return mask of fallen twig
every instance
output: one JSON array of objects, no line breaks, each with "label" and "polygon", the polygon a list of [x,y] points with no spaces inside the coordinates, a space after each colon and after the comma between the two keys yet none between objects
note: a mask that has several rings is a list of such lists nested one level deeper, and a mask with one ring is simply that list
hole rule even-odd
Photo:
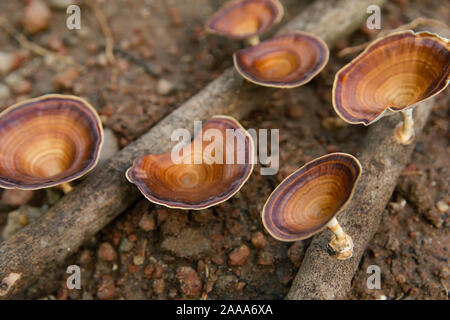
[{"label": "fallen twig", "polygon": [[141,67],[150,75],[154,77],[158,77],[161,76],[161,70],[158,69],[155,65],[137,57],[127,51],[123,50],[115,45],[114,49],[114,53],[115,52],[121,55],[126,59],[135,64]]},{"label": "fallen twig", "polygon": [[100,8],[96,0],[90,0],[86,1],[93,11],[95,16],[99,23],[106,40],[105,49],[105,54],[107,59],[110,64],[115,64],[114,47],[114,39],[110,28],[106,18]]},{"label": "fallen twig", "polygon": [[14,28],[7,20],[0,16],[0,28],[4,30],[7,34],[15,39],[19,44],[23,48],[32,52],[33,53],[44,57],[49,56],[53,57],[58,60],[62,63],[68,65],[75,65],[80,66],[78,62],[75,61],[72,57],[59,54],[53,52],[29,40],[21,33]]}]

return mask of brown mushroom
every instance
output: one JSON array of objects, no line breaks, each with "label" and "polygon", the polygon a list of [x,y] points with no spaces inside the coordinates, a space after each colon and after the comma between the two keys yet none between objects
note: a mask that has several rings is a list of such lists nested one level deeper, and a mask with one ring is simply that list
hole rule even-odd
[{"label": "brown mushroom", "polygon": [[70,191],[69,182],[82,176],[94,168],[97,162],[103,140],[103,131],[100,119],[96,111],[88,102],[75,96],[51,94],[18,103],[8,108],[0,114],[0,187],[10,189],[18,189],[31,190],[59,186],[66,192]]},{"label": "brown mushroom", "polygon": [[[128,169],[126,175],[128,180],[136,185],[144,196],[151,202],[173,208],[198,210],[207,208],[218,204],[227,200],[239,191],[251,174],[253,170],[254,147],[252,138],[236,119],[225,116],[216,116],[204,123],[201,131],[190,144],[183,147],[179,152],[181,152],[180,160],[174,162],[174,152],[163,154],[153,154],[140,156],[134,162],[133,166]],[[230,136],[230,132],[235,134]],[[209,139],[209,143],[204,142]]]},{"label": "brown mushroom", "polygon": [[352,238],[343,231],[336,218],[339,213],[351,199],[362,170],[360,163],[353,155],[342,153],[333,153],[318,158],[304,165],[281,182],[268,198],[262,211],[262,221],[267,231],[276,239],[283,241],[296,241],[308,238],[327,227],[334,233],[329,245],[336,253],[338,259],[344,260],[352,257],[353,247]]},{"label": "brown mushroom", "polygon": [[212,33],[216,33],[234,39],[247,39],[251,45],[255,45],[259,43],[259,36],[269,29],[272,26],[280,22],[284,14],[284,8],[278,0],[235,0],[226,4],[218,11],[214,15],[208,22],[206,26],[207,30]]},{"label": "brown mushroom", "polygon": [[449,40],[428,32],[419,32],[407,31],[392,34],[377,40],[367,47],[365,51],[344,67],[336,75],[333,88],[333,105],[337,114],[348,123],[370,125],[385,115],[400,112],[404,120],[396,128],[396,139],[403,144],[407,144],[414,140],[414,126],[412,114],[414,105],[439,93],[447,87],[450,79],[450,47]]},{"label": "brown mushroom", "polygon": [[304,32],[293,32],[276,37],[262,42],[256,46],[242,49],[234,54],[234,64],[238,72],[245,78],[250,81],[259,85],[271,87],[288,88],[298,87],[307,83],[319,73],[324,68],[328,61],[329,55],[329,50],[325,42],[317,36]]}]

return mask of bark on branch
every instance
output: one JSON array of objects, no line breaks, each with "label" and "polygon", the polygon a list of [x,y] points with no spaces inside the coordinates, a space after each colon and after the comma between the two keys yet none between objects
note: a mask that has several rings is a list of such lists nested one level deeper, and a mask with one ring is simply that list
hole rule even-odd
[{"label": "bark on branch", "polygon": [[[144,153],[157,153],[170,151],[170,137],[173,130],[179,128],[192,129],[194,120],[204,120],[218,114],[225,114],[241,119],[260,104],[270,89],[258,87],[245,82],[233,69],[228,69],[217,79],[211,83],[155,126],[151,130],[136,141],[130,144],[62,199],[53,207],[36,223],[28,226],[0,245],[0,299],[17,298],[49,268],[61,264],[85,242],[139,198],[139,192],[133,185],[126,181],[124,174],[126,169],[131,165],[134,158]],[[372,4],[382,4],[385,0],[318,0],[291,21],[281,32],[293,30],[302,30],[314,33],[320,36],[331,46],[339,39],[347,36],[357,28],[367,17],[366,8]]]}]

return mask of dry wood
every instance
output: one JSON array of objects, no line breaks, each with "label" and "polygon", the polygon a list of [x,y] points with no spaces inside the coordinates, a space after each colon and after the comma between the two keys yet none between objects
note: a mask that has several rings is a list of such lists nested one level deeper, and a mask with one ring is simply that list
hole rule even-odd
[{"label": "dry wood", "polygon": [[[354,256],[348,260],[341,261],[334,258],[327,250],[327,245],[331,237],[331,232],[325,231],[316,236],[311,243],[296,277],[286,298],[291,299],[344,299],[350,288],[352,279],[357,269],[363,253],[369,241],[376,231],[383,213],[396,185],[397,180],[408,161],[416,143],[405,146],[398,143],[393,136],[394,128],[400,120],[399,114],[382,119],[371,127],[361,141],[362,148],[358,157],[363,168],[363,172],[352,200],[349,204],[337,217],[344,230],[353,238],[354,246]],[[429,115],[434,100],[432,99],[417,106],[415,110],[415,125],[416,135],[420,134]]]},{"label": "dry wood", "polygon": [[[125,179],[124,172],[131,164],[134,158],[144,153],[157,153],[170,151],[170,137],[173,130],[179,128],[193,129],[193,121],[207,119],[214,115],[225,114],[241,119],[265,100],[265,96],[271,93],[270,89],[258,87],[247,83],[231,68],[151,129],[148,133],[129,145],[66,195],[37,222],[26,227],[0,245],[0,299],[16,298],[21,296],[29,286],[36,282],[49,268],[60,265],[86,241],[139,198],[139,191]],[[302,30],[311,32],[320,36],[331,46],[338,40],[347,36],[359,26],[367,16],[366,7],[372,4],[382,4],[385,0],[318,0],[291,21],[281,32],[293,30]]]}]

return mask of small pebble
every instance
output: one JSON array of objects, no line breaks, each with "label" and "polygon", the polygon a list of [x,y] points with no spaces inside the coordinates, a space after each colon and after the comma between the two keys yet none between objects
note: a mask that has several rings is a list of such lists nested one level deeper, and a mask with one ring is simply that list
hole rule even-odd
[{"label": "small pebble", "polygon": [[341,119],[337,117],[326,117],[322,122],[322,127],[328,130],[343,128],[343,127],[347,126],[346,122],[345,122]]},{"label": "small pebble", "polygon": [[11,92],[8,86],[5,85],[0,83],[0,100],[4,100],[8,99],[11,95]]},{"label": "small pebble", "polygon": [[168,292],[168,296],[171,300],[172,299],[176,297],[178,293],[176,289],[174,288],[170,288]]},{"label": "small pebble", "polygon": [[156,229],[156,224],[155,219],[153,215],[148,213],[145,213],[139,222],[139,226],[142,230],[147,232],[152,231]]},{"label": "small pebble", "polygon": [[136,255],[134,256],[133,257],[133,261],[134,265],[139,266],[143,264],[145,260],[145,257],[142,255]]},{"label": "small pebble", "polygon": [[274,258],[272,254],[268,252],[261,251],[260,253],[259,251],[257,263],[259,265],[265,266],[269,266],[273,265],[274,261]]},{"label": "small pebble", "polygon": [[117,254],[111,244],[107,242],[105,242],[101,244],[98,250],[98,255],[99,259],[106,261],[112,261],[116,259],[117,255]]},{"label": "small pebble", "polygon": [[153,281],[153,289],[157,296],[162,296],[164,293],[166,285],[165,281],[162,279],[157,279]]},{"label": "small pebble", "polygon": [[154,274],[153,272],[153,277],[154,279],[158,279],[162,278],[164,272],[164,268],[160,265],[158,263],[155,267]]},{"label": "small pebble", "polygon": [[390,235],[386,243],[385,248],[394,252],[397,252],[400,248],[400,243],[397,238],[396,238],[391,235]]},{"label": "small pebble", "polygon": [[226,256],[222,253],[220,253],[215,255],[211,258],[211,260],[212,262],[217,265],[224,265],[226,260]]},{"label": "small pebble", "polygon": [[229,255],[229,264],[232,266],[242,266],[248,259],[250,254],[250,250],[247,245],[243,245],[238,248],[234,249]]},{"label": "small pebble", "polygon": [[128,265],[128,273],[136,273],[138,269],[138,268],[135,264],[131,263],[129,264]]},{"label": "small pebble", "polygon": [[290,104],[288,107],[288,116],[291,118],[296,119],[300,119],[303,115],[304,111],[302,106],[297,104],[298,105]]},{"label": "small pebble", "polygon": [[6,188],[3,192],[3,193],[1,198],[3,202],[10,206],[14,207],[18,207],[25,204],[29,202],[33,196],[34,192],[31,190],[8,189],[7,190]]},{"label": "small pebble", "polygon": [[106,67],[108,64],[108,60],[105,54],[104,53],[100,53],[97,57],[97,64],[102,67]]},{"label": "small pebble", "polygon": [[441,216],[443,215],[435,208],[430,208],[424,212],[424,216],[430,221],[432,225],[439,229],[440,228],[442,227],[444,221]]},{"label": "small pebble", "polygon": [[80,75],[77,69],[78,68],[73,67],[68,69],[67,69],[55,75],[53,79],[53,85],[55,89],[55,90],[60,91],[68,90],[72,90],[74,86],[74,82],[78,79]]},{"label": "small pebble", "polygon": [[32,83],[29,81],[25,79],[24,80],[16,84],[12,89],[16,95],[24,95],[30,92],[32,88]]},{"label": "small pebble", "polygon": [[151,263],[145,267],[143,273],[144,271],[144,277],[147,279],[151,279],[154,271],[155,271],[155,267],[153,263]]},{"label": "small pebble", "polygon": [[27,89],[28,86],[28,90],[31,89],[30,85],[25,82],[30,82],[27,80],[21,75],[17,72],[10,73],[4,80],[4,82],[17,94]]},{"label": "small pebble", "polygon": [[396,214],[400,213],[403,210],[407,203],[405,199],[401,198],[398,202],[393,202],[389,203],[389,207],[391,208],[391,213]]},{"label": "small pebble", "polygon": [[178,268],[176,276],[179,282],[180,286],[180,291],[184,297],[191,298],[195,298],[199,296],[201,292],[202,288],[202,283],[196,271],[190,267],[187,266]]},{"label": "small pebble", "polygon": [[183,20],[180,12],[178,8],[176,7],[170,7],[169,10],[169,14],[171,18],[172,25],[177,26],[182,26],[183,24]]},{"label": "small pebble", "polygon": [[445,266],[441,268],[439,272],[439,277],[444,280],[447,280],[450,274],[449,268]]},{"label": "small pebble", "polygon": [[106,279],[108,280],[104,280],[100,285],[97,292],[97,297],[102,300],[114,299],[112,298],[114,298],[116,294],[114,282],[110,279]]},{"label": "small pebble", "polygon": [[174,85],[169,81],[165,79],[160,79],[157,83],[157,93],[160,95],[164,95],[162,96],[169,95],[174,89]]},{"label": "small pebble", "polygon": [[253,234],[251,240],[253,246],[258,249],[261,249],[266,247],[267,242],[264,236],[261,232],[258,231]]},{"label": "small pebble", "polygon": [[30,0],[24,9],[23,20],[23,25],[26,33],[32,35],[44,30],[48,29],[51,19],[51,11],[45,1],[41,0]]},{"label": "small pebble", "polygon": [[66,53],[67,50],[66,50],[63,39],[61,37],[55,36],[50,36],[47,41],[47,44],[48,48],[54,51],[58,52],[62,54]]},{"label": "small pebble", "polygon": [[6,74],[13,70],[14,64],[14,58],[12,54],[11,53],[3,52],[0,51],[0,74]]},{"label": "small pebble", "polygon": [[441,200],[436,203],[436,207],[440,213],[445,213],[449,211],[450,207],[444,200]]},{"label": "small pebble", "polygon": [[235,287],[237,292],[242,292],[243,288],[244,289],[246,285],[246,283],[242,281],[240,281],[236,283],[236,287]]},{"label": "small pebble", "polygon": [[134,243],[129,241],[126,236],[121,240],[119,248],[119,252],[128,252],[134,247]]}]

